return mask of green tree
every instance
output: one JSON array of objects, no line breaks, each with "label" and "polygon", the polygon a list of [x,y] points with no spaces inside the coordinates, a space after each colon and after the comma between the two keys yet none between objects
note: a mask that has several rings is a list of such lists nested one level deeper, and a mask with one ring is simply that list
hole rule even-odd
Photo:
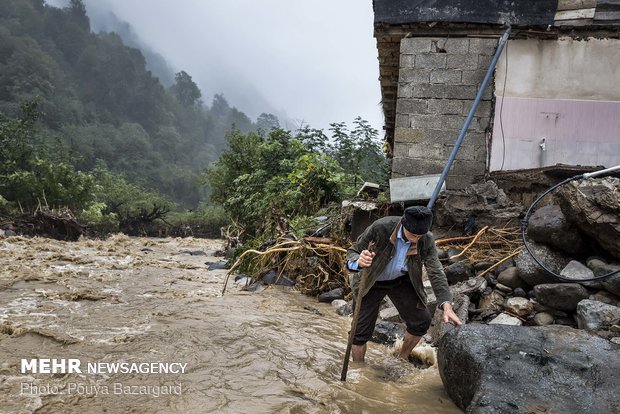
[{"label": "green tree", "polygon": [[181,71],[175,74],[175,82],[171,89],[174,95],[182,105],[186,107],[201,104],[200,99],[202,95],[200,90],[193,80],[191,76],[184,71]]}]

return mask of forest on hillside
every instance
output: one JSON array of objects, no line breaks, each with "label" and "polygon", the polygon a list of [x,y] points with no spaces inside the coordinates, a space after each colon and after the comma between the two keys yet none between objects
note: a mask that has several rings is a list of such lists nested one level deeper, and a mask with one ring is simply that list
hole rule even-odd
[{"label": "forest on hillside", "polygon": [[[93,33],[87,11],[81,0],[71,0],[66,8],[51,7],[42,0],[4,0],[0,7],[0,219],[38,210],[68,208],[81,220],[101,233],[123,231],[132,234],[148,234],[147,226],[155,222],[168,227],[206,226],[212,234],[229,221],[255,235],[274,228],[266,220],[276,207],[286,219],[304,218],[328,203],[351,196],[364,180],[386,183],[388,165],[379,143],[377,131],[361,118],[355,120],[351,129],[343,122],[333,123],[328,133],[305,125],[294,131],[282,130],[276,116],[264,112],[254,121],[228,103],[223,95],[217,93],[211,102],[205,103],[201,92],[189,73],[182,70],[164,80],[165,61],[156,56],[159,77],[151,71],[141,50],[127,45],[118,33],[110,32]],[[131,28],[119,24],[126,38]],[[154,61],[152,51],[147,51],[150,60]]]}]

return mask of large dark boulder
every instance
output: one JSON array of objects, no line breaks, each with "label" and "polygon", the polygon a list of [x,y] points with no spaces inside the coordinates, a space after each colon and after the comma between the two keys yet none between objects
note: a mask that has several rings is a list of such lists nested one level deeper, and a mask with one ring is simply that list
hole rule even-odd
[{"label": "large dark boulder", "polygon": [[474,270],[473,266],[467,263],[461,262],[457,262],[445,268],[445,273],[448,283],[451,285],[456,283],[465,281],[474,276]]},{"label": "large dark boulder", "polygon": [[547,205],[536,210],[530,217],[527,231],[527,235],[536,242],[545,244],[559,249],[567,253],[572,254],[582,252],[586,245],[577,227],[569,224],[560,207],[556,205]]},{"label": "large dark boulder", "polygon": [[560,187],[557,192],[557,196],[560,201],[560,206],[568,221],[575,225],[585,234],[594,239],[610,254],[616,258],[620,258],[620,179],[613,177],[605,177],[571,182]]},{"label": "large dark boulder", "polygon": [[620,413],[620,401],[617,390],[620,373],[620,347],[602,338],[590,334],[586,331],[556,326],[534,327],[470,324],[448,332],[439,342],[438,353],[438,365],[445,388],[454,402],[468,414],[579,413]]},{"label": "large dark boulder", "polygon": [[[518,275],[527,285],[532,286],[545,283],[554,283],[558,281],[555,277],[546,272],[543,268],[539,266],[528,252],[525,250],[515,257],[515,263],[518,270]],[[530,248],[539,261],[540,261],[549,269],[558,274],[562,271],[569,262],[570,259],[557,252],[552,250],[545,246],[534,243],[529,243]]]},{"label": "large dark boulder", "polygon": [[344,289],[342,288],[337,288],[323,293],[318,296],[318,301],[324,303],[330,303],[334,301],[334,300],[343,299],[344,297]]},{"label": "large dark boulder", "polygon": [[534,287],[534,293],[535,291],[537,301],[542,305],[558,310],[570,312],[575,311],[579,302],[589,297],[589,294],[586,288],[579,284],[575,283],[555,283],[551,284],[542,284]]}]

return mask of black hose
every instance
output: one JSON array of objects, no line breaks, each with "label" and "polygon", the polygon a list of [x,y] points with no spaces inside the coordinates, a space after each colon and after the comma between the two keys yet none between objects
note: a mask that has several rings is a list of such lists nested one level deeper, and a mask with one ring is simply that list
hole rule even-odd
[{"label": "black hose", "polygon": [[559,187],[572,181],[585,178],[584,174],[581,174],[567,179],[555,185],[543,193],[532,203],[527,211],[522,223],[521,229],[524,246],[526,250],[536,263],[548,273],[560,280],[568,282],[587,282],[600,280],[608,278],[616,274],[620,273],[620,269],[606,274],[587,279],[575,279],[567,278],[554,272],[548,268],[535,256],[527,242],[526,237],[526,231],[530,216],[535,206],[547,195]]}]

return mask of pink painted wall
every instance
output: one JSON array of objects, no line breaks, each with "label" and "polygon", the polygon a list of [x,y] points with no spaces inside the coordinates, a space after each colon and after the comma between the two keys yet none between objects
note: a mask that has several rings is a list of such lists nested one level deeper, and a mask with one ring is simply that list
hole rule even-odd
[{"label": "pink painted wall", "polygon": [[[620,164],[620,101],[603,101],[564,99],[519,98],[505,96],[502,109],[502,96],[496,96],[495,115],[491,148],[490,171],[532,168],[559,164],[583,165],[594,166],[601,165],[608,167]],[[539,146],[545,138],[545,151]]]}]

